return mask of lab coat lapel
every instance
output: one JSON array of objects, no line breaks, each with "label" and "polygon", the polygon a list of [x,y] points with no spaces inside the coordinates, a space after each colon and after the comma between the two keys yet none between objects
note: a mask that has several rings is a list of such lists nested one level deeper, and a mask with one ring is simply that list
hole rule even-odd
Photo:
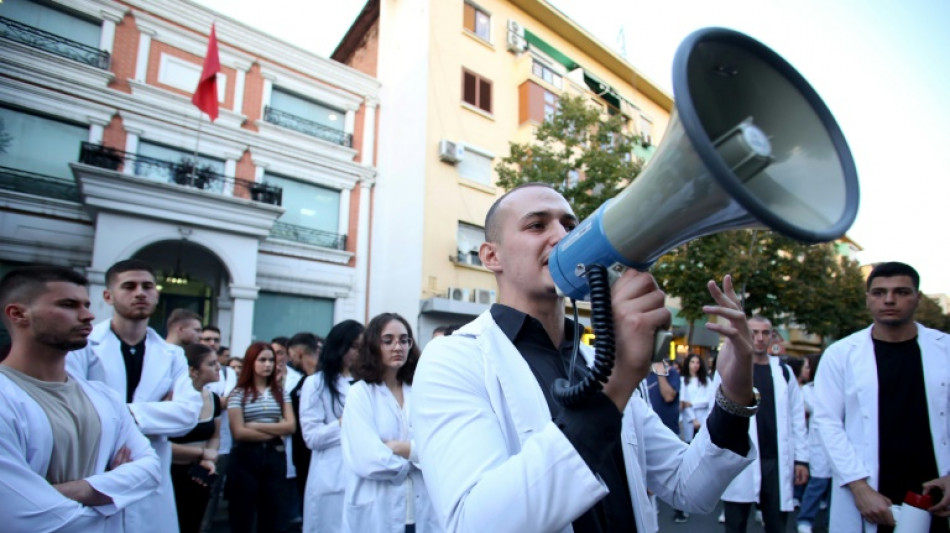
[{"label": "lab coat lapel", "polygon": [[950,395],[947,390],[950,386],[950,353],[946,348],[946,333],[936,330],[927,330],[918,325],[918,342],[921,349],[923,369],[931,432],[938,469],[941,473],[950,471],[950,447],[948,443],[947,413],[950,412]]},{"label": "lab coat lapel", "polygon": [[[120,393],[121,399],[125,402],[127,385],[125,364],[121,354],[120,341],[111,329],[110,319],[97,324],[89,338],[89,342],[93,352],[101,364],[105,378],[104,380],[110,388]],[[95,379],[95,376],[87,376],[88,379]]]},{"label": "lab coat lapel", "polygon": [[483,328],[483,334],[487,335],[489,342],[483,344],[485,358],[496,371],[496,376],[501,387],[511,419],[518,433],[519,441],[523,444],[532,433],[539,431],[551,420],[551,415],[542,391],[528,364],[492,319],[489,311],[485,311],[478,320]]},{"label": "lab coat lapel", "polygon": [[[861,416],[867,421],[872,422],[862,424],[864,429],[863,436],[867,445],[872,453],[868,457],[878,458],[878,434],[877,430],[879,387],[875,354],[871,333],[871,327],[865,329],[863,334],[856,339],[856,348],[850,352],[850,365],[853,370],[857,400],[860,406]],[[875,464],[871,469],[873,473],[874,487],[877,483],[878,470]]]}]

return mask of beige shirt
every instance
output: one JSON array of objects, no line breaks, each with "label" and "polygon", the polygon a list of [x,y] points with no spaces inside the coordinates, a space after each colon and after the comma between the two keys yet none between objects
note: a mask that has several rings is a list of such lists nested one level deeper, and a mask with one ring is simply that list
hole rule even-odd
[{"label": "beige shirt", "polygon": [[53,436],[53,449],[45,478],[52,484],[83,479],[95,474],[95,465],[99,449],[101,433],[101,424],[97,412],[89,399],[75,380],[68,378],[65,383],[48,382],[36,379],[4,365],[0,365],[0,371],[29,395],[43,409],[49,421]]}]

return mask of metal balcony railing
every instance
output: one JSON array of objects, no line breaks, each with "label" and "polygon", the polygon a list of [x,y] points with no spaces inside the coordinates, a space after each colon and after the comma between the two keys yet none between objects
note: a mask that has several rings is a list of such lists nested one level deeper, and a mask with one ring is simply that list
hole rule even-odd
[{"label": "metal balcony railing", "polygon": [[[81,148],[79,162],[84,164],[117,171],[128,171],[126,165],[132,165],[132,174],[168,183],[205,190],[221,194],[231,193],[235,197],[248,197],[254,201],[280,206],[282,201],[282,189],[273,185],[225,176],[216,172],[209,166],[198,163],[191,157],[184,157],[177,162],[134,154],[83,141]],[[246,190],[247,196],[239,193]]]},{"label": "metal balcony railing", "polygon": [[78,187],[74,181],[68,181],[61,178],[0,166],[0,189],[35,195],[46,198],[76,202],[80,202],[80,197]]},{"label": "metal balcony railing", "polygon": [[344,250],[346,243],[346,235],[331,233],[291,224],[278,221],[274,225],[270,235],[275,238],[293,241],[318,246],[340,250]]},{"label": "metal balcony railing", "polygon": [[264,121],[328,141],[346,147],[352,147],[352,135],[344,132],[292,114],[269,106],[265,106],[264,113]]},{"label": "metal balcony railing", "polygon": [[19,22],[5,17],[0,16],[0,36],[26,45],[95,67],[105,70],[109,70],[110,54],[106,51],[101,50]]}]

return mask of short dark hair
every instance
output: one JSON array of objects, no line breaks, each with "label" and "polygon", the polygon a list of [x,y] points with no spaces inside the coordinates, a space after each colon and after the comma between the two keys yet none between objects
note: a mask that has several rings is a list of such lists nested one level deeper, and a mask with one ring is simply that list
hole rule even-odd
[{"label": "short dark hair", "polygon": [[196,313],[190,310],[181,308],[175,308],[169,315],[166,323],[167,329],[171,329],[174,324],[188,320],[197,320],[200,324],[202,317]]},{"label": "short dark hair", "polygon": [[156,280],[156,275],[152,266],[147,262],[137,259],[126,259],[118,262],[109,267],[105,275],[106,286],[111,287],[114,282],[117,275],[121,273],[132,271],[144,271],[149,273]]},{"label": "short dark hair", "polygon": [[185,347],[184,350],[187,361],[190,368],[197,369],[206,358],[209,355],[214,353],[213,349],[209,346],[199,343],[195,343]]},{"label": "short dark hair", "polygon": [[28,304],[46,289],[46,284],[52,282],[65,282],[88,287],[88,280],[82,275],[66,267],[43,265],[30,266],[17,268],[7,273],[0,281],[0,311],[12,302]]},{"label": "short dark hair", "polygon": [[288,347],[289,338],[283,336],[279,336],[272,339],[269,344],[277,344],[286,348],[286,347]]},{"label": "short dark hair", "polygon": [[919,291],[919,286],[920,278],[918,272],[911,266],[901,262],[886,262],[875,265],[868,277],[866,286],[869,291],[872,281],[878,277],[885,277],[906,276],[910,277],[913,283],[915,291]]},{"label": "short dark hair", "polygon": [[303,346],[307,353],[312,354],[316,354],[318,347],[318,341],[317,336],[312,333],[306,332],[301,332],[292,336],[285,346],[288,348],[295,346]]},{"label": "short dark hair", "polygon": [[500,236],[500,230],[496,215],[500,205],[513,193],[521,189],[532,187],[541,187],[551,189],[557,191],[553,186],[547,183],[539,182],[527,182],[518,185],[506,192],[493,203],[486,214],[484,226],[485,238],[487,242],[497,242]]},{"label": "short dark hair", "polygon": [[202,327],[202,332],[208,331],[212,331],[216,333],[221,334],[221,330],[217,327],[213,325],[206,325]]},{"label": "short dark hair", "polygon": [[217,351],[217,355],[220,356],[224,354],[226,352],[230,352],[230,348],[227,346],[220,346]]},{"label": "short dark hair", "polygon": [[770,327],[770,330],[773,326],[772,321],[768,318],[762,315],[758,314],[751,316],[748,320],[749,322],[753,321],[760,322],[765,322],[769,323]]},{"label": "short dark hair", "polygon": [[365,328],[363,341],[358,358],[352,370],[354,377],[372,384],[382,383],[384,372],[381,349],[382,337],[382,331],[392,320],[399,320],[405,327],[409,337],[412,341],[412,345],[407,352],[405,364],[397,371],[397,380],[412,385],[414,374],[420,355],[418,344],[414,338],[411,327],[406,319],[397,313],[383,313],[373,318]]}]

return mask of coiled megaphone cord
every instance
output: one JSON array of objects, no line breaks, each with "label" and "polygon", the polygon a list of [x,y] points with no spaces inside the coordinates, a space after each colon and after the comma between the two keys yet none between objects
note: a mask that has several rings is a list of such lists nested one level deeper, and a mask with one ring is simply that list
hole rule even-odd
[{"label": "coiled megaphone cord", "polygon": [[[577,384],[564,379],[556,380],[552,388],[553,397],[564,407],[573,407],[583,404],[603,388],[603,384],[607,382],[613,368],[615,356],[615,346],[609,277],[605,266],[596,264],[587,266],[586,276],[590,291],[591,309],[591,323],[595,337],[595,357],[593,366],[588,374]],[[575,333],[575,351],[571,361],[570,375],[572,379],[578,345],[581,341]]]}]

